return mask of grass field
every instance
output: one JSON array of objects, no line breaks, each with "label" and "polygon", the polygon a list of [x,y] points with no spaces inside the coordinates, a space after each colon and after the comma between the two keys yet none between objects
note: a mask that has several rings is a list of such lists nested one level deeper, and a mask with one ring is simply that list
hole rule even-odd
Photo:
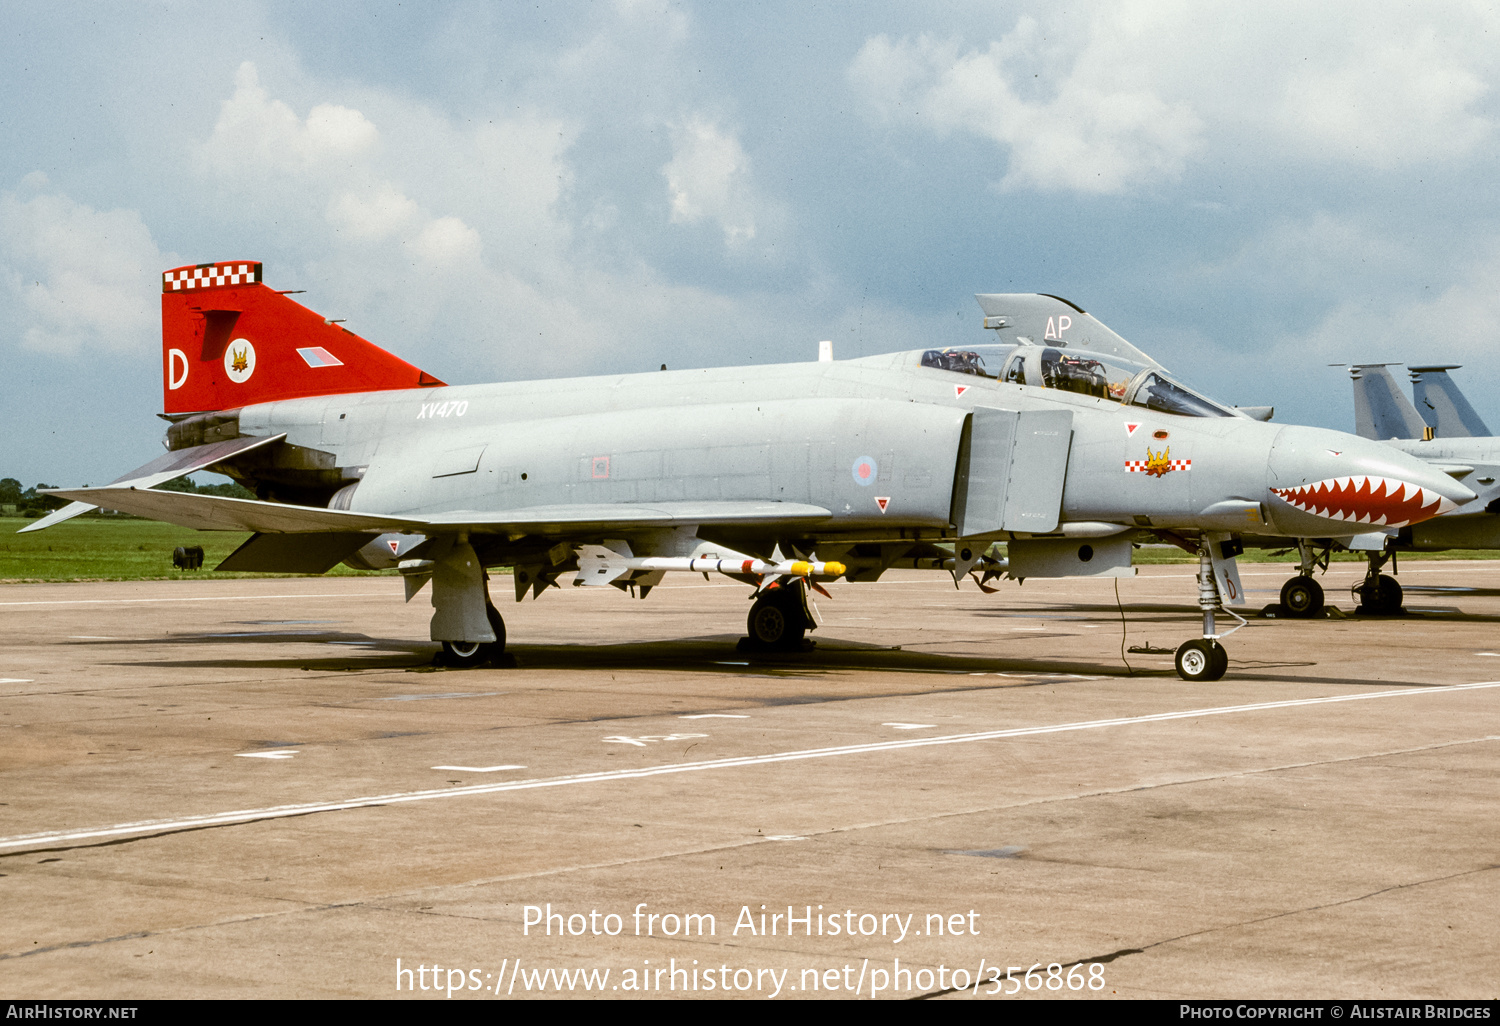
[{"label": "grass field", "polygon": [[[212,569],[250,536],[244,533],[198,531],[152,521],[131,518],[82,516],[40,532],[21,535],[15,532],[33,521],[10,517],[0,518],[0,581],[167,580],[238,577],[287,576],[281,575],[215,573]],[[205,549],[204,569],[195,571],[176,570],[171,563],[174,547],[196,545]],[[341,565],[329,572],[334,576],[375,576],[372,572],[351,570]]]},{"label": "grass field", "polygon": [[[202,532],[135,518],[82,516],[41,532],[19,535],[15,533],[33,520],[0,516],[0,582],[42,582],[100,580],[171,580],[237,577],[289,576],[283,575],[216,573],[211,569],[250,536],[246,533]],[[1148,545],[1135,549],[1135,564],[1195,563],[1197,558],[1171,545]],[[205,551],[204,570],[180,571],[171,566],[174,547],[201,545]],[[1500,559],[1500,550],[1455,550],[1450,552],[1401,554],[1399,559]],[[1247,562],[1296,562],[1296,551],[1274,557],[1264,550],[1249,550],[1241,559]],[[373,572],[352,570],[341,565],[328,572],[333,576],[375,576]],[[1362,561],[1362,557],[1338,552],[1334,561]]]}]

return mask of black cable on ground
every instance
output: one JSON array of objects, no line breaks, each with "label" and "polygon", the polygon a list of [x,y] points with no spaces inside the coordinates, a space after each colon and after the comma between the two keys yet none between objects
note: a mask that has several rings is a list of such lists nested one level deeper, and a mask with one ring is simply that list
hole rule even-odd
[{"label": "black cable on ground", "polygon": [[1114,580],[1114,590],[1122,626],[1121,657],[1126,667],[1127,676],[1133,676],[1133,671],[1126,655],[1126,622],[1119,594],[1118,583],[1119,578],[1117,576]]}]

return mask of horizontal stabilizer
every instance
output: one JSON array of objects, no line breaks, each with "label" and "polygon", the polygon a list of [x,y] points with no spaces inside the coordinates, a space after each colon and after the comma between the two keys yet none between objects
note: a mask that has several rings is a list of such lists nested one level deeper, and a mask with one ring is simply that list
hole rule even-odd
[{"label": "horizontal stabilizer", "polygon": [[807,524],[830,518],[829,510],[811,505],[770,501],[726,501],[546,506],[494,512],[461,511],[428,516],[385,515],[129,487],[108,486],[94,488],[45,490],[49,493],[195,529],[249,531],[267,534],[413,531],[419,533],[497,533],[570,534],[595,528],[641,528],[684,525]]},{"label": "horizontal stabilizer", "polygon": [[[275,436],[238,438],[169,452],[114,480],[109,487],[118,488],[149,488],[229,460],[244,453],[284,439],[284,433]],[[16,532],[23,533],[42,530],[105,504],[82,501],[77,501]]]}]

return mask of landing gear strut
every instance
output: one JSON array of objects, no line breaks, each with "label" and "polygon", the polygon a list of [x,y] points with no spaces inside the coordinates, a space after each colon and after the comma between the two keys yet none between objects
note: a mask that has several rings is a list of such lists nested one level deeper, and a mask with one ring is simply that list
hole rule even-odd
[{"label": "landing gear strut", "polygon": [[1400,584],[1394,577],[1380,573],[1381,569],[1389,559],[1395,569],[1394,554],[1382,551],[1368,553],[1368,568],[1365,580],[1353,590],[1360,598],[1358,612],[1368,615],[1396,615],[1402,611],[1403,591]]},{"label": "landing gear strut", "polygon": [[[1223,608],[1219,598],[1209,546],[1213,544],[1206,536],[1199,541],[1199,604],[1203,614],[1203,636],[1183,643],[1176,652],[1175,667],[1180,678],[1190,681],[1215,681],[1221,679],[1227,670],[1228,661],[1227,652],[1218,640],[1240,628],[1236,627],[1222,634],[1215,632],[1215,613]],[[1230,612],[1243,626],[1246,621]]]},{"label": "landing gear strut", "polygon": [[1280,603],[1283,613],[1290,618],[1312,618],[1322,613],[1325,606],[1323,587],[1311,576],[1318,567],[1327,568],[1328,554],[1326,550],[1321,559],[1317,556],[1312,544],[1306,539],[1298,539],[1298,547],[1301,558],[1298,575],[1286,581],[1281,590]]},{"label": "landing gear strut", "polygon": [[751,647],[761,650],[794,651],[801,647],[804,634],[812,625],[806,610],[806,585],[800,580],[786,581],[757,595],[747,619],[748,640]]}]

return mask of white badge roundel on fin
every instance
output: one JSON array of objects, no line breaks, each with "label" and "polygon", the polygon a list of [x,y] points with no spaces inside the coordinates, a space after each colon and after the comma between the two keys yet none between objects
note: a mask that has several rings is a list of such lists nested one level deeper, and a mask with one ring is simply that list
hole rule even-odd
[{"label": "white badge roundel on fin", "polygon": [[223,360],[225,372],[231,381],[237,384],[247,382],[254,372],[256,360],[255,348],[248,339],[241,338],[231,341],[226,349]]}]

